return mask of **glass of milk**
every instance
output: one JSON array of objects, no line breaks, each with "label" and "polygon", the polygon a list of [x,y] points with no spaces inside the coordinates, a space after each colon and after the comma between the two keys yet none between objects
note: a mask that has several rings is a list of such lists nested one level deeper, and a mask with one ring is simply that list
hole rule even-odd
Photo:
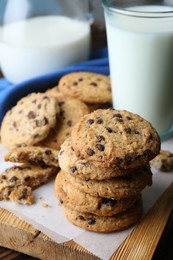
[{"label": "glass of milk", "polygon": [[125,109],[140,115],[151,122],[161,136],[162,140],[172,135],[173,131],[173,42],[173,0],[162,1],[120,0],[102,0],[105,16],[107,34],[110,69],[112,83],[113,101],[114,108],[119,109]]},{"label": "glass of milk", "polygon": [[89,9],[89,1],[85,0],[16,0],[2,0],[0,3],[0,59],[1,69],[5,77],[12,83],[18,83],[25,80],[45,74],[54,72],[69,65],[89,59],[90,51],[90,25],[92,21],[92,15]]}]

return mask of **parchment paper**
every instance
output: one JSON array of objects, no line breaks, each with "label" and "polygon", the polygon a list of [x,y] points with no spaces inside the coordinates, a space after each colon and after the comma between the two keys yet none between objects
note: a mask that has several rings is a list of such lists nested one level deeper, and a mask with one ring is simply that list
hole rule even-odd
[{"label": "parchment paper", "polygon": [[[30,224],[35,228],[39,230],[58,243],[61,243],[72,239],[79,244],[88,250],[92,253],[104,260],[108,260],[114,252],[123,241],[130,233],[134,227],[128,229],[120,232],[107,234],[102,234],[86,231],[79,228],[69,223],[65,217],[62,209],[59,205],[57,200],[54,195],[54,181],[51,182],[41,187],[34,191],[34,195],[36,198],[36,203],[30,206],[18,205],[12,202],[0,202],[0,207],[5,208]],[[153,177],[153,183],[152,187],[147,187],[143,192],[144,216],[155,202],[169,185],[173,182],[173,172],[168,173],[164,173],[160,172],[153,168],[152,167]],[[12,165],[12,163],[6,163],[2,160],[7,150],[1,145],[0,146],[0,172]],[[171,139],[162,143],[162,149],[168,150],[173,152],[173,139]],[[49,207],[43,207],[43,203],[47,204]]]}]

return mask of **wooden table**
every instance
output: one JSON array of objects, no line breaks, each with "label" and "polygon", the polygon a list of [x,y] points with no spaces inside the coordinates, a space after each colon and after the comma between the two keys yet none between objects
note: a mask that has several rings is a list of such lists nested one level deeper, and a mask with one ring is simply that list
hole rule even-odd
[{"label": "wooden table", "polygon": [[[173,248],[172,250],[173,242],[173,212],[172,212],[163,234],[155,251],[154,255],[152,259],[157,260],[163,260],[161,259],[172,260],[173,258]],[[92,49],[95,50],[107,46],[105,28],[103,25],[97,24],[92,25]],[[16,251],[0,246],[0,259],[7,260],[17,259],[26,260],[32,260],[37,259],[28,255],[20,253],[21,252],[25,252],[21,250],[23,248],[15,249],[21,251],[19,252]],[[57,257],[57,260],[60,259],[77,259],[75,260],[86,259],[88,260],[93,259],[99,259],[87,254],[85,250],[82,250],[80,256],[76,254],[74,248],[74,244],[70,242],[71,243],[67,243],[66,249],[64,249],[63,253],[63,257]],[[33,236],[33,232],[36,232],[31,226],[15,217],[15,220],[11,229],[15,229],[15,225],[21,226],[25,226],[30,231]],[[12,214],[7,211],[1,209],[0,213],[0,217],[6,216],[3,221],[7,223],[10,221],[10,215]],[[49,239],[41,233],[34,235],[38,238],[36,243],[41,243],[45,239]],[[0,226],[0,237],[4,231],[6,233],[6,237],[10,240],[10,230],[7,229],[3,230]],[[49,241],[52,246],[56,247],[56,243],[51,240]],[[8,244],[5,240],[4,243],[0,243],[0,245],[8,245]],[[15,246],[8,246],[11,248],[17,248],[16,244]],[[16,243],[14,241],[10,241],[11,245]],[[72,254],[71,248],[73,248],[73,252]],[[78,250],[77,245],[75,250]],[[34,245],[38,247],[38,244]],[[51,257],[48,258],[51,260]],[[57,248],[58,251],[58,245]],[[48,250],[49,252],[49,247]]]}]

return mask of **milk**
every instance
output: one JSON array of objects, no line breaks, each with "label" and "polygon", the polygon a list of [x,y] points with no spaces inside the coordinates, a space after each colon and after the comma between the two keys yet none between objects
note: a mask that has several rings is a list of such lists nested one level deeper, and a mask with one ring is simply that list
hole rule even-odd
[{"label": "milk", "polygon": [[51,73],[68,65],[88,59],[90,51],[90,27],[89,23],[61,16],[45,16],[41,17],[32,18],[3,26],[1,30],[0,58],[1,68],[6,78],[13,83],[17,83],[27,79],[47,73]]},{"label": "milk", "polygon": [[[138,114],[150,121],[162,137],[173,124],[173,18],[143,18],[128,16],[121,14],[115,14],[105,13],[107,31],[109,55],[111,77],[112,81],[113,103],[114,108],[119,109],[124,109]],[[145,11],[150,12],[150,15],[153,16],[152,12],[161,11],[173,11],[173,9],[169,7],[157,6],[141,6],[131,8],[132,10],[139,11]]]}]

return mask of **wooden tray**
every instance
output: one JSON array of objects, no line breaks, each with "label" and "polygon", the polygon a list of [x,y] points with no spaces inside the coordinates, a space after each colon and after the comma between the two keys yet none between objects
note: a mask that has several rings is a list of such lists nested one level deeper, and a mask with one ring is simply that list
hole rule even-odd
[{"label": "wooden tray", "polygon": [[[62,259],[79,260],[83,259],[90,260],[100,259],[95,256],[73,241],[66,242],[61,244],[56,243],[45,235],[11,213],[4,209],[0,208],[0,245],[38,258],[55,260]],[[148,213],[135,228],[133,231],[114,253],[110,259],[113,260],[142,259],[151,259],[155,251],[166,225],[172,210],[173,210],[173,182],[157,201]]]}]

